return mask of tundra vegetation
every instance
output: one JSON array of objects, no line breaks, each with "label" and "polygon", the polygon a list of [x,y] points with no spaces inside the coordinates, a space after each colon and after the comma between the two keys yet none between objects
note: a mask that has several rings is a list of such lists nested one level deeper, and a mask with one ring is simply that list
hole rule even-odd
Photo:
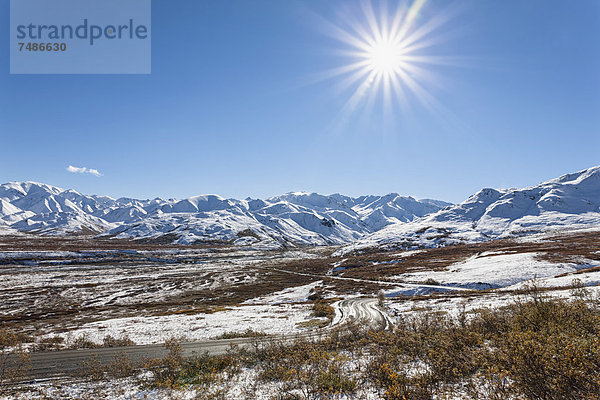
[{"label": "tundra vegetation", "polygon": [[[579,285],[575,285],[570,299],[554,299],[536,288],[530,288],[527,297],[500,308],[463,312],[453,316],[437,313],[418,313],[403,319],[390,331],[369,331],[358,325],[349,325],[329,331],[319,337],[284,340],[257,338],[252,346],[243,348],[232,347],[226,354],[216,356],[202,355],[191,358],[182,357],[181,347],[175,340],[167,342],[168,355],[160,359],[146,360],[137,366],[121,355],[108,365],[101,365],[90,360],[85,369],[87,379],[106,382],[127,377],[142,388],[160,390],[171,393],[183,390],[194,391],[198,398],[213,399],[239,398],[308,399],[361,399],[369,392],[384,400],[467,399],[517,399],[546,400],[597,399],[600,392],[600,303]],[[14,350],[18,339],[3,331],[3,336]],[[3,369],[3,380],[11,376]]]}]

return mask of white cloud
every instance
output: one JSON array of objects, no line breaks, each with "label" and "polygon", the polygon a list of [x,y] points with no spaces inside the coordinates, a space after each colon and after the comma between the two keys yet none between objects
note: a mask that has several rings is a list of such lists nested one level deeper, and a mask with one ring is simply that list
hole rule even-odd
[{"label": "white cloud", "polygon": [[99,177],[103,175],[96,169],[84,167],[75,167],[71,165],[69,165],[66,169],[67,171],[72,173],[89,174]]}]

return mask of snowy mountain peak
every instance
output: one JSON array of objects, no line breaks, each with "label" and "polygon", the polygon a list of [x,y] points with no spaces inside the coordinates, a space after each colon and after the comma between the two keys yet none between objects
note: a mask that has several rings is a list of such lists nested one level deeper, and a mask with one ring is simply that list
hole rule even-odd
[{"label": "snowy mountain peak", "polygon": [[591,188],[600,186],[600,166],[596,166],[591,168],[574,173],[570,174],[566,174],[554,180],[547,181],[547,184],[558,183],[568,185],[572,185],[581,186],[586,188],[590,187]]},{"label": "snowy mountain peak", "polygon": [[594,167],[522,189],[482,189],[457,205],[429,199],[420,200],[392,192],[383,196],[369,195],[354,197],[337,194],[327,195],[305,192],[292,192],[266,199],[228,199],[212,194],[196,196],[185,199],[164,199],[143,200],[83,194],[36,182],[11,182],[0,186],[0,225],[4,231],[8,229],[57,235],[85,231],[125,238],[159,239],[185,243],[216,241],[240,244],[260,242],[276,244],[345,244],[359,240],[345,250],[374,246],[405,247],[435,246],[519,236],[551,230],[600,227],[600,167]]},{"label": "snowy mountain peak", "polygon": [[107,196],[86,195],[73,190],[64,190],[53,186],[32,182],[12,182],[0,186],[0,220],[5,224],[18,230],[58,235],[84,231],[91,231],[124,238],[168,239],[181,243],[191,243],[209,241],[220,241],[244,244],[260,241],[293,244],[340,244],[350,242],[392,223],[411,220],[439,210],[446,203],[437,201],[421,201],[393,193],[383,196],[363,196],[355,198],[338,194],[331,195],[303,192],[293,192],[267,199],[248,199],[244,200],[228,199],[212,194],[196,196],[185,199],[164,199],[142,200],[127,198],[113,199]]},{"label": "snowy mountain peak", "polygon": [[600,229],[600,165],[588,169],[556,178],[531,187],[520,189],[497,189],[485,188],[474,194],[462,203],[446,207],[434,213],[407,223],[392,224],[379,231],[362,238],[341,252],[351,251],[371,247],[428,247],[469,242],[483,241],[498,238],[506,238],[566,229]]}]

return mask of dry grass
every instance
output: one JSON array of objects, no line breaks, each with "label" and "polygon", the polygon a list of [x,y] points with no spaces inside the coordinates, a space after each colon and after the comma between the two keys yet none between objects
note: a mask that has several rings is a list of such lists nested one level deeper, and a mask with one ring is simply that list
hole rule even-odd
[{"label": "dry grass", "polygon": [[[340,294],[354,293],[372,294],[385,287],[372,282],[362,282],[358,286],[356,282],[332,279],[325,276],[335,262],[346,269],[335,272],[336,276],[368,280],[395,281],[393,277],[410,272],[443,270],[453,264],[485,252],[495,252],[504,254],[539,253],[540,259],[552,262],[576,262],[581,259],[600,260],[600,232],[586,232],[552,237],[536,242],[519,242],[511,240],[497,240],[483,243],[458,245],[431,249],[426,249],[408,256],[398,257],[398,250],[390,251],[379,251],[371,249],[362,254],[357,254],[340,257],[331,257],[307,260],[296,260],[280,265],[279,268],[300,273],[308,273],[323,277],[324,283],[330,290]],[[597,272],[600,268],[586,270],[588,272]]]},{"label": "dry grass", "polygon": [[200,393],[217,395],[232,399],[228,384],[245,369],[252,369],[255,373],[253,382],[245,382],[246,386],[274,385],[280,398],[319,399],[344,397],[348,399],[360,398],[362,389],[376,393],[384,400],[447,398],[460,397],[466,399],[489,400],[596,400],[600,391],[600,310],[596,301],[582,292],[571,300],[553,300],[534,287],[528,290],[528,298],[499,309],[483,309],[453,317],[425,312],[399,322],[394,331],[368,331],[354,324],[334,330],[315,339],[257,341],[249,348],[233,348],[227,354],[216,356],[203,355],[187,359],[182,357],[181,347],[177,341],[167,342],[168,355],[160,359],[148,360],[137,366],[121,354],[106,366],[92,359],[88,364],[88,377],[101,380],[136,375],[141,371],[147,371],[138,383],[143,387],[165,389],[196,388]]},{"label": "dry grass", "polygon": [[0,331],[0,394],[5,390],[5,385],[9,385],[20,381],[26,376],[30,368],[30,359],[28,353],[23,349],[22,344],[28,340],[23,335],[1,326]]},{"label": "dry grass", "polygon": [[[0,323],[21,333],[42,332],[52,326],[52,333],[62,333],[70,327],[108,318],[122,317],[212,313],[236,306],[246,301],[291,287],[304,285],[320,280],[324,282],[317,291],[311,294],[311,300],[317,300],[334,295],[360,294],[371,295],[389,287],[372,282],[359,282],[338,279],[327,275],[333,264],[343,259],[329,256],[335,248],[309,249],[317,258],[289,260],[278,259],[284,252],[269,252],[264,254],[264,261],[241,266],[235,273],[248,276],[253,279],[220,283],[219,279],[232,273],[228,270],[221,272],[217,269],[202,273],[184,270],[153,277],[129,275],[128,271],[138,271],[145,268],[149,271],[162,265],[154,265],[145,258],[125,253],[108,259],[73,261],[84,270],[93,265],[98,276],[103,276],[104,272],[115,269],[124,271],[118,283],[136,294],[142,294],[139,301],[131,301],[125,304],[114,301],[101,305],[87,304],[82,298],[63,296],[66,291],[76,291],[84,297],[91,294],[102,297],[107,287],[96,282],[70,282],[70,272],[65,271],[59,279],[65,279],[65,285],[7,289],[3,295],[4,308],[0,315]],[[583,259],[600,260],[600,233],[592,232],[552,237],[536,243],[523,243],[507,240],[502,240],[470,245],[460,245],[443,248],[431,249],[400,258],[397,251],[372,251],[364,254],[347,256],[342,265],[347,269],[335,273],[338,277],[390,281],[402,273],[427,270],[442,270],[454,263],[484,252],[521,253],[539,253],[543,260],[563,262]],[[100,239],[84,236],[57,238],[22,235],[0,238],[1,250],[24,251],[143,250],[148,251],[186,249],[208,250],[206,245],[185,246],[142,243],[128,240]],[[181,257],[164,268],[176,268],[208,261],[226,265],[229,260],[243,260],[246,255],[238,249],[224,246],[210,246],[210,259],[205,253]],[[442,293],[406,298],[412,301],[436,299],[441,300],[457,297],[469,298],[488,295],[490,291],[472,291],[456,293]],[[144,294],[159,291],[163,286],[180,290],[157,299],[144,298]],[[39,350],[60,348],[62,344],[49,340],[38,343]],[[5,267],[8,274],[16,273],[8,265],[0,266],[0,275]],[[600,272],[600,268],[594,267],[577,272]],[[24,311],[13,312],[17,306]]]},{"label": "dry grass", "polygon": [[262,338],[270,336],[263,332],[253,330],[252,328],[248,328],[244,331],[231,331],[225,332],[220,335],[214,337],[214,339],[224,339],[245,338]]}]

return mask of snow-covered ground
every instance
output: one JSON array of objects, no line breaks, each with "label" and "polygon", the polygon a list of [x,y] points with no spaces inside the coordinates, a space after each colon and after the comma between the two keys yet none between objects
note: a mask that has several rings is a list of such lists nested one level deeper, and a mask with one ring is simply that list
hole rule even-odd
[{"label": "snow-covered ground", "polygon": [[[107,335],[118,337],[129,334],[134,341],[142,343],[163,341],[167,337],[186,332],[191,340],[207,338],[231,330],[251,328],[274,333],[289,332],[310,313],[307,306],[288,303],[304,302],[314,284],[293,288],[293,281],[310,282],[315,279],[297,277],[289,281],[290,287],[285,287],[287,274],[265,270],[270,264],[317,258],[320,250],[261,251],[250,248],[231,247],[218,249],[191,249],[42,251],[0,250],[0,316],[17,322],[24,331],[35,331],[37,336],[50,337],[59,333],[64,337],[74,338],[85,333],[100,341]],[[234,307],[255,293],[256,297],[241,307]],[[222,309],[219,304],[232,304],[226,311],[211,312]],[[275,277],[276,283],[270,282],[268,277]]]},{"label": "snow-covered ground", "polygon": [[[292,259],[300,264],[318,261],[324,249],[264,252],[248,248],[208,249],[183,249],[113,251],[89,250],[78,252],[22,252],[0,251],[1,260],[13,260],[14,264],[4,264],[0,270],[4,279],[0,279],[2,303],[5,310],[42,310],[43,304],[26,305],[25,299],[43,295],[42,290],[48,291],[50,297],[39,297],[41,302],[47,302],[55,296],[60,299],[77,299],[78,304],[99,308],[94,320],[75,320],[46,333],[44,337],[51,338],[58,334],[66,339],[67,344],[82,336],[100,344],[107,335],[117,338],[126,336],[138,344],[161,343],[172,337],[191,341],[211,339],[226,333],[242,332],[248,329],[274,335],[299,333],[307,330],[305,322],[313,320],[311,306],[306,300],[315,288],[326,290],[337,280],[353,286],[342,295],[345,300],[356,297],[361,285],[380,283],[386,295],[385,306],[393,317],[404,318],[426,312],[455,315],[465,311],[471,315],[478,309],[503,306],[527,298],[527,294],[516,294],[511,291],[534,284],[542,288],[559,288],[544,293],[549,296],[569,297],[573,292],[568,288],[576,278],[595,295],[600,295],[600,273],[592,269],[600,266],[600,260],[595,259],[599,251],[591,241],[591,235],[586,243],[585,256],[569,255],[552,262],[549,251],[530,250],[532,245],[509,244],[486,247],[470,246],[465,252],[478,252],[457,262],[464,253],[451,257],[452,248],[445,258],[441,250],[415,250],[384,253],[380,261],[375,258],[323,259],[322,276],[312,270],[308,272],[296,271],[284,276],[290,279],[297,275],[311,277],[309,283],[297,284],[260,294],[239,305],[200,310],[204,298],[226,288],[222,294],[265,281],[265,264],[275,272]],[[95,383],[75,381],[37,383],[26,388],[15,398],[32,399],[41,397],[41,393],[52,399],[84,397],[104,391],[105,398],[132,399],[194,398],[200,389],[186,389],[175,392],[150,390],[137,386],[133,380],[114,380],[109,382]],[[420,261],[405,274],[383,276],[381,281],[326,274],[329,270],[362,260],[367,267],[398,268],[412,257]],[[106,309],[159,303],[170,300],[174,302],[161,311],[141,312],[139,316],[115,316]],[[227,385],[228,398],[243,398],[244,390],[252,384],[255,371],[245,370]],[[562,249],[577,250],[583,246],[581,238],[564,242],[548,241],[546,250],[554,244]],[[274,384],[258,387],[255,399],[269,399],[278,386]],[[444,268],[425,269],[429,252],[437,263],[440,259],[453,260]],[[448,293],[452,286],[477,289],[500,288],[484,292]],[[176,309],[188,293],[194,294],[187,310]],[[365,389],[361,398],[377,399],[376,393]],[[64,261],[75,260],[83,262],[74,266]],[[400,297],[417,294],[425,295],[412,298]],[[110,261],[118,256],[122,261]]]},{"label": "snow-covered ground", "polygon": [[[50,400],[67,399],[88,399],[133,400],[189,400],[201,398],[211,398],[209,393],[213,393],[221,391],[227,393],[222,397],[214,396],[214,398],[237,399],[272,400],[274,393],[281,393],[283,384],[279,382],[265,382],[257,380],[257,370],[242,368],[239,374],[222,380],[208,389],[204,387],[189,387],[178,390],[160,389],[151,389],[140,387],[135,378],[121,379],[115,379],[108,382],[90,382],[83,380],[54,381],[35,383],[21,390],[13,396],[0,396],[0,400],[33,400],[42,398]],[[381,399],[374,388],[361,386],[353,396],[340,395],[335,397],[336,400],[347,400],[351,399],[374,400]]]},{"label": "snow-covered ground", "polygon": [[422,282],[431,279],[445,285],[453,285],[468,288],[479,289],[500,288],[512,285],[535,278],[545,278],[576,271],[576,270],[600,265],[600,262],[589,260],[582,260],[578,262],[561,263],[542,260],[538,253],[498,254],[485,252],[471,257],[464,261],[450,265],[445,270],[414,272],[401,275],[395,278],[412,282]]},{"label": "snow-covered ground", "polygon": [[246,305],[206,314],[182,315],[178,314],[158,316],[134,317],[109,319],[85,324],[62,335],[68,343],[81,336],[100,344],[107,335],[117,338],[126,336],[137,344],[160,344],[171,338],[177,338],[183,341],[196,341],[214,338],[228,332],[243,332],[249,329],[259,332],[276,335],[298,333],[305,330],[299,323],[312,319],[310,305],[286,304],[280,302],[272,305]]},{"label": "snow-covered ground", "polygon": [[[572,286],[574,282],[585,287],[591,287],[600,286],[600,270],[594,270],[596,271],[586,272],[582,271],[578,272],[561,274],[557,276],[551,276],[544,278],[535,280],[535,285],[542,288],[560,288]],[[519,282],[511,286],[506,287],[507,290],[520,289],[532,283],[530,279],[530,281]],[[592,268],[600,266],[600,262],[589,260],[582,260],[582,263],[577,266],[584,265],[589,266]]]},{"label": "snow-covered ground", "polygon": [[[451,316],[456,316],[462,312],[472,313],[474,311],[484,309],[494,309],[513,304],[517,301],[526,301],[532,297],[527,294],[515,294],[509,291],[501,291],[499,292],[490,292],[483,295],[464,297],[426,297],[415,300],[410,299],[398,300],[387,300],[385,304],[387,309],[395,316],[405,318],[418,315],[424,313],[432,313],[447,314]],[[555,298],[571,298],[573,294],[572,289],[563,289],[546,292],[543,295]],[[586,288],[591,296],[600,297],[600,286],[594,286]],[[527,283],[529,286],[535,282],[529,281]],[[569,280],[567,287],[572,283]],[[525,287],[520,284],[519,288]]]},{"label": "snow-covered ground", "polygon": [[253,299],[248,300],[243,304],[272,304],[293,303],[306,302],[312,290],[313,290],[317,287],[322,285],[323,281],[316,281],[307,285],[298,286],[284,289],[284,290],[272,293],[266,296],[257,297]]}]

